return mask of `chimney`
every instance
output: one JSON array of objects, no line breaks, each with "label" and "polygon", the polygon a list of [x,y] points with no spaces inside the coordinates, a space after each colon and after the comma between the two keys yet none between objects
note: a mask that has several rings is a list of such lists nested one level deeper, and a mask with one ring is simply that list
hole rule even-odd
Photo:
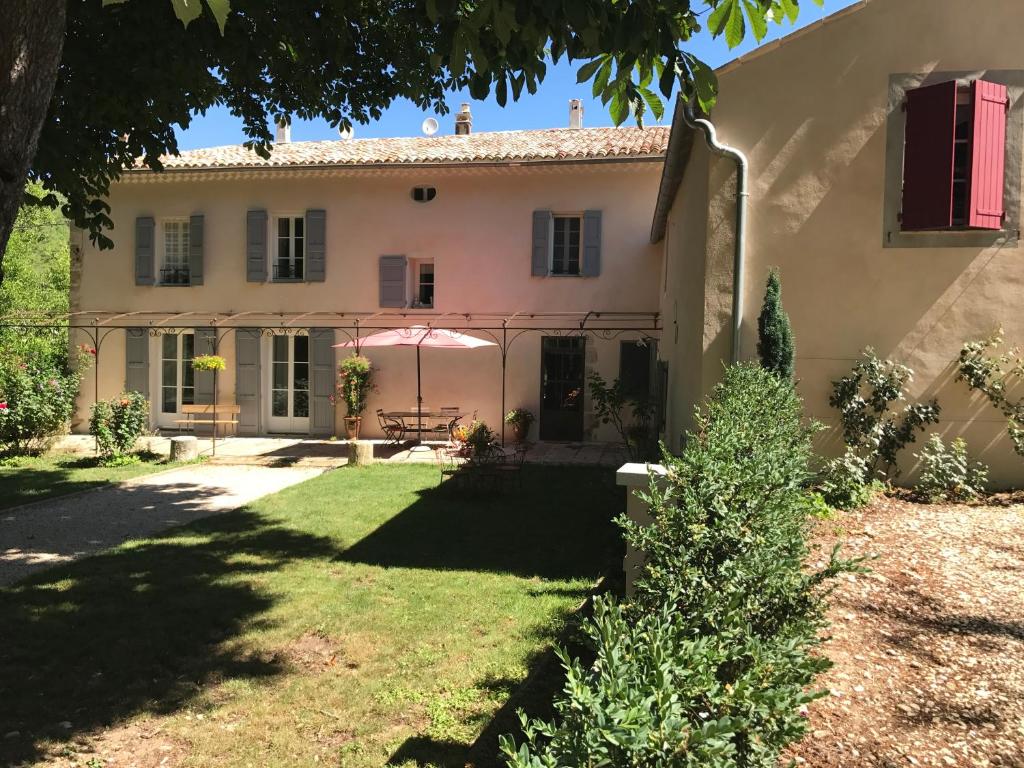
[{"label": "chimney", "polygon": [[569,101],[569,128],[583,128],[583,105],[581,100],[574,98]]},{"label": "chimney", "polygon": [[469,103],[462,103],[460,110],[457,114],[455,120],[455,135],[470,135],[472,128],[472,117]]},{"label": "chimney", "polygon": [[276,120],[276,126],[275,143],[279,144],[290,143],[290,124],[286,123],[281,120]]}]

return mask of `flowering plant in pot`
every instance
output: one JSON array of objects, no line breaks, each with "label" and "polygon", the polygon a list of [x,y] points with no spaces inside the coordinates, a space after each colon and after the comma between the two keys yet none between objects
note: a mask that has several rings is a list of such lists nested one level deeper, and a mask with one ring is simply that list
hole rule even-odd
[{"label": "flowering plant in pot", "polygon": [[339,371],[334,400],[341,399],[346,405],[345,429],[347,439],[353,440],[358,438],[361,426],[361,415],[366,408],[368,395],[373,389],[373,366],[369,359],[360,355],[352,355],[339,363]]},{"label": "flowering plant in pot", "polygon": [[197,355],[192,360],[192,366],[195,371],[219,372],[226,370],[226,362],[224,358],[216,355]]},{"label": "flowering plant in pot", "polygon": [[504,422],[512,428],[514,442],[520,443],[524,441],[535,418],[533,413],[527,409],[523,408],[517,408],[508,412],[504,418]]}]

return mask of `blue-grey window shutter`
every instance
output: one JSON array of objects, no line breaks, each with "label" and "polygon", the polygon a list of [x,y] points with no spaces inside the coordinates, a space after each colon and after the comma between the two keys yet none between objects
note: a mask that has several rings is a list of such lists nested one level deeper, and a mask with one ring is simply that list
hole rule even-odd
[{"label": "blue-grey window shutter", "polygon": [[319,436],[328,436],[333,434],[335,430],[334,408],[329,399],[334,390],[335,368],[335,334],[333,329],[314,328],[309,330],[312,365],[311,392],[312,403],[310,429],[311,434]]},{"label": "blue-grey window shutter", "polygon": [[204,215],[191,215],[189,225],[189,252],[188,256],[189,272],[189,281],[191,285],[202,285],[204,281],[204,265],[203,261],[204,247]]},{"label": "blue-grey window shutter", "polygon": [[240,408],[238,430],[238,434],[257,434],[259,430],[260,378],[260,347],[261,333],[255,329],[239,329],[235,331],[236,371],[235,397],[236,403]]},{"label": "blue-grey window shutter", "polygon": [[326,210],[311,209],[305,212],[305,241],[306,253],[305,276],[307,281],[321,282],[325,280],[326,256]]},{"label": "blue-grey window shutter", "polygon": [[535,210],[533,214],[531,272],[532,276],[548,276],[551,259],[553,244],[553,213],[549,210]]},{"label": "blue-grey window shutter", "polygon": [[582,268],[582,275],[594,277],[600,275],[601,265],[601,232],[602,212],[598,210],[589,210],[584,212],[582,245],[583,249]]},{"label": "blue-grey window shutter", "polygon": [[149,398],[149,336],[145,328],[126,328],[126,368],[125,391],[136,391]]},{"label": "blue-grey window shutter", "polygon": [[[214,371],[194,371],[195,404],[212,404],[214,400]],[[195,329],[195,355],[215,355],[215,346],[216,332],[214,328],[204,327]]]},{"label": "blue-grey window shutter", "polygon": [[402,255],[387,255],[379,257],[379,306],[385,308],[404,308],[407,303],[406,278],[407,272],[407,258]]},{"label": "blue-grey window shutter", "polygon": [[268,253],[267,240],[267,212],[263,210],[251,210],[247,212],[246,241],[246,273],[248,282],[265,282],[267,277],[267,257]]},{"label": "blue-grey window shutter", "polygon": [[135,225],[135,251],[134,268],[136,285],[155,285],[155,252],[154,245],[155,223],[153,217],[137,217]]}]

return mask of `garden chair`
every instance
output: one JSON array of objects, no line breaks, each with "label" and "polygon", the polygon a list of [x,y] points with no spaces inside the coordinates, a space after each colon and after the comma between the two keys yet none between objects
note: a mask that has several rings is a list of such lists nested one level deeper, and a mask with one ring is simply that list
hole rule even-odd
[{"label": "garden chair", "polygon": [[394,444],[398,445],[403,442],[406,429],[405,425],[399,420],[385,415],[382,409],[378,409],[376,412],[381,430],[385,436],[384,445]]},{"label": "garden chair", "polygon": [[453,479],[457,481],[460,478],[465,476],[466,470],[460,463],[455,453],[446,446],[440,446],[435,449],[435,456],[440,472],[439,487],[444,484],[446,480]]},{"label": "garden chair", "polygon": [[523,469],[528,448],[526,444],[522,443],[515,446],[513,454],[510,458],[505,458],[493,467],[493,471],[497,473],[503,489],[508,484],[515,483],[518,489],[522,491],[523,485]]},{"label": "garden chair", "polygon": [[440,409],[441,417],[441,422],[437,425],[436,429],[438,436],[445,439],[450,445],[453,441],[452,433],[461,419],[460,408],[451,406],[449,407],[443,407]]}]

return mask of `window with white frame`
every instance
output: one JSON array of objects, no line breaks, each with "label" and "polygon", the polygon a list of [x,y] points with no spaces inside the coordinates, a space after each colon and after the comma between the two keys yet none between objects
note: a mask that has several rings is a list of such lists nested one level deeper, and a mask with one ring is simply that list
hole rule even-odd
[{"label": "window with white frame", "polygon": [[305,250],[304,246],[305,222],[303,215],[279,215],[274,218],[275,238],[275,254],[273,268],[273,279],[279,281],[300,281],[304,279],[304,268]]},{"label": "window with white frame", "polygon": [[189,285],[189,250],[190,238],[189,221],[185,219],[167,219],[162,222],[162,255],[160,271],[160,283],[168,285]]},{"label": "window with white frame", "polygon": [[434,304],[435,272],[433,260],[417,260],[412,262],[413,284],[414,293],[412,299],[412,307],[417,308],[433,308]]},{"label": "window with white frame", "polygon": [[551,275],[579,275],[581,271],[581,244],[582,216],[577,214],[570,215],[554,215],[553,220],[552,262],[550,271]]}]

